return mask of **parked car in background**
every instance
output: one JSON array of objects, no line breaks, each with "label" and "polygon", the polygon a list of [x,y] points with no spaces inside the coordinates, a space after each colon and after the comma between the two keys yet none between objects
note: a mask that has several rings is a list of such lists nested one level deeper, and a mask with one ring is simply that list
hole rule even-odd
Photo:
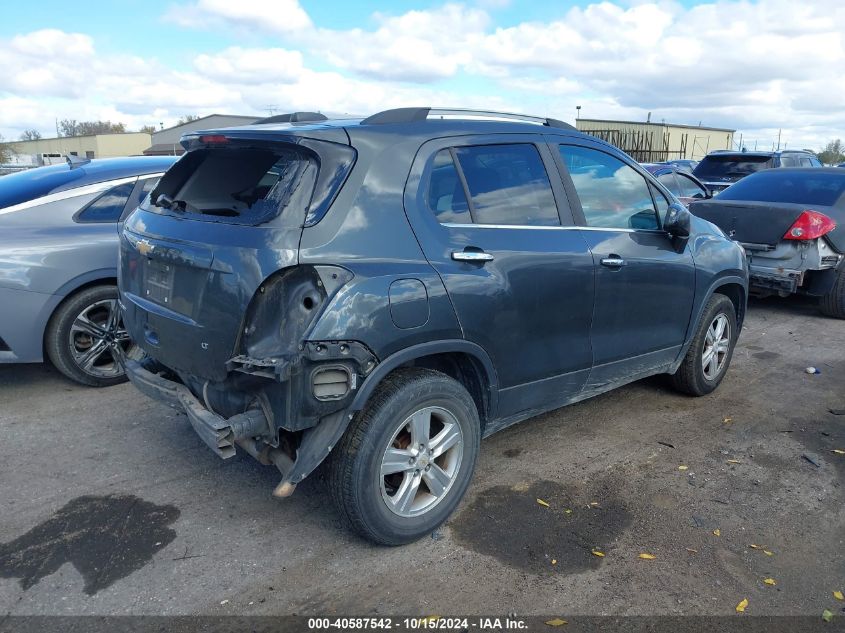
[{"label": "parked car in background", "polygon": [[500,113],[404,108],[361,119],[260,125],[192,133],[181,140],[187,152],[125,223],[121,239],[120,295],[128,332],[149,357],[127,363],[128,376],[141,391],[184,412],[201,439],[223,459],[239,449],[282,471],[276,495],[284,498],[329,455],[329,485],[340,514],[363,536],[379,544],[404,544],[428,534],[448,518],[468,487],[483,437],[522,420],[653,374],[669,373],[676,389],[695,396],[712,392],[725,376],[746,310],[747,270],[743,250],[709,222],[695,218],[623,152],[556,120]]},{"label": "parked car in background", "polygon": [[690,159],[674,159],[670,160],[664,161],[658,164],[673,165],[679,169],[685,171],[692,172],[695,167],[699,164],[699,161]]},{"label": "parked car in background", "polygon": [[744,177],[762,170],[776,168],[807,167],[822,167],[821,163],[815,155],[806,151],[743,152],[741,151],[719,150],[706,155],[692,173],[705,184],[714,196]]},{"label": "parked car in background", "polygon": [[704,185],[696,178],[692,174],[678,168],[674,165],[663,163],[648,163],[641,165],[662,184],[679,200],[687,207],[694,200],[708,199],[713,196]]},{"label": "parked car in background", "polygon": [[0,177],[0,363],[41,362],[45,354],[64,375],[80,383],[93,386],[107,386],[126,379],[118,355],[129,351],[130,343],[117,309],[117,290],[118,226],[122,219],[135,208],[175,159],[171,157],[133,157],[95,160],[75,159],[68,163],[43,167]]},{"label": "parked car in background", "polygon": [[733,185],[713,200],[694,202],[690,208],[694,214],[711,221],[744,246],[749,256],[751,284],[757,294],[778,294],[782,297],[796,292],[819,297],[822,313],[839,318],[845,317],[845,171],[835,168],[812,169],[774,169],[756,173]]}]

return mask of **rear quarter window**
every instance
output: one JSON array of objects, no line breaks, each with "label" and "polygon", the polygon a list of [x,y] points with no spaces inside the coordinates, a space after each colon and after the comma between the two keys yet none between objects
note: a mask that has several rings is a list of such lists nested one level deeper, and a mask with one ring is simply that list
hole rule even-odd
[{"label": "rear quarter window", "polygon": [[135,182],[129,182],[118,185],[107,190],[81,210],[76,216],[75,221],[85,223],[108,222],[117,222],[120,218],[124,208],[135,186]]}]

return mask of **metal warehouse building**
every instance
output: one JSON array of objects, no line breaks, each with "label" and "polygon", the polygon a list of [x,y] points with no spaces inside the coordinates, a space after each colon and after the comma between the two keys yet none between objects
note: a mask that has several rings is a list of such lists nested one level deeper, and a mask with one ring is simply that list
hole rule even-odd
[{"label": "metal warehouse building", "polygon": [[673,159],[700,159],[713,150],[734,148],[733,139],[736,130],[666,123],[620,121],[578,118],[575,124],[578,130],[602,139],[620,148],[639,162],[656,162]]},{"label": "metal warehouse building", "polygon": [[181,155],[185,152],[179,142],[183,134],[197,130],[214,129],[247,125],[251,124],[262,117],[252,116],[213,114],[195,120],[157,131],[152,135],[151,146],[143,150],[144,155]]}]

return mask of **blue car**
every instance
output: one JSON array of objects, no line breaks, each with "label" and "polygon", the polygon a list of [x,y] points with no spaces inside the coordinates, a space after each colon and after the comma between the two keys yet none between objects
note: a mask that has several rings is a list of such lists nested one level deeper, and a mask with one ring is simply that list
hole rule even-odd
[{"label": "blue car", "polygon": [[48,166],[0,177],[0,363],[42,362],[46,356],[66,377],[89,386],[107,386],[126,380],[120,356],[133,350],[117,309],[117,289],[118,227],[127,214],[135,208],[176,159],[172,157],[137,157],[91,160],[70,158],[66,164]]}]

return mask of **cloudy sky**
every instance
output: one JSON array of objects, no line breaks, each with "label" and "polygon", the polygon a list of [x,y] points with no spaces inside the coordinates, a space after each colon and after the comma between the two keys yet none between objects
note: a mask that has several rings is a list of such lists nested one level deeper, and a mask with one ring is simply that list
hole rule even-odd
[{"label": "cloudy sky", "polygon": [[578,104],[583,118],[610,118],[659,121],[733,128],[742,133],[749,148],[770,148],[782,128],[782,145],[818,149],[832,138],[845,138],[845,4],[842,0],[670,1],[647,2],[635,0],[538,2],[530,0],[469,0],[465,2],[285,0],[116,0],[106,3],[39,0],[35,2],[4,2],[0,24],[0,134],[10,141],[30,127],[55,137],[55,118],[102,119],[125,122],[132,130],[144,125],[170,126],[183,114],[233,113],[262,115],[297,110],[363,114],[402,105],[432,105],[510,110],[573,120]]}]

